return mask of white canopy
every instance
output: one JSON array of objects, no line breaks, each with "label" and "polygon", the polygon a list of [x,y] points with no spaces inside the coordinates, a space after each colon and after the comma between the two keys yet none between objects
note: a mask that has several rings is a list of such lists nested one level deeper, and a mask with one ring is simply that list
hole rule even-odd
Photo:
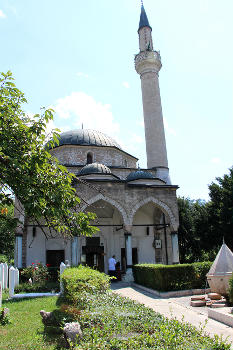
[{"label": "white canopy", "polygon": [[231,272],[232,274],[233,270],[233,254],[231,250],[229,249],[225,243],[224,242],[216,258],[207,275],[218,275],[227,273]]}]

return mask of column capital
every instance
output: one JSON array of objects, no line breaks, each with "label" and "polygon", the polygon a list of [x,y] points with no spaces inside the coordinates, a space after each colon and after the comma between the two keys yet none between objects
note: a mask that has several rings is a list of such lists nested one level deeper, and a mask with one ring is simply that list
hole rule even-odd
[{"label": "column capital", "polygon": [[123,226],[124,234],[127,235],[131,235],[131,234],[133,227],[132,225],[125,225]]}]

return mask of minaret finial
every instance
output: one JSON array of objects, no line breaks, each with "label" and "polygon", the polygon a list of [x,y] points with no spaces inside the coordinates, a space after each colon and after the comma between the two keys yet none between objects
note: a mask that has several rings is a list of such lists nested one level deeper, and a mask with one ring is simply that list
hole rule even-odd
[{"label": "minaret finial", "polygon": [[143,0],[141,0],[141,6],[143,6]]},{"label": "minaret finial", "polygon": [[223,244],[225,244],[224,235],[223,237]]}]

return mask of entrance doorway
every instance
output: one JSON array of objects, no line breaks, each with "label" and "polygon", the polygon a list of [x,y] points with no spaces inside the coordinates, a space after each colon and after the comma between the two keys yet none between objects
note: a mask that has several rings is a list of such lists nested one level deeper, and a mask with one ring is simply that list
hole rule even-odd
[{"label": "entrance doorway", "polygon": [[51,267],[59,267],[61,263],[65,261],[65,255],[64,250],[46,250],[46,264],[47,264]]},{"label": "entrance doorway", "polygon": [[87,237],[86,240],[86,246],[82,246],[82,255],[85,255],[86,259],[86,265],[90,267],[94,268],[100,271],[100,272],[104,272],[104,247],[100,245],[100,238],[98,237]]}]

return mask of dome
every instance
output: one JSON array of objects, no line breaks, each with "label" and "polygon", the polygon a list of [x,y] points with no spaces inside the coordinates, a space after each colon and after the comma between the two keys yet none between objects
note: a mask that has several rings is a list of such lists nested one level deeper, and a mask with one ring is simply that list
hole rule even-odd
[{"label": "dome", "polygon": [[113,139],[105,134],[99,131],[90,129],[78,129],[74,130],[71,130],[60,134],[59,138],[59,145],[55,146],[58,147],[64,145],[69,145],[100,146],[115,147],[119,149],[121,149],[120,145]]},{"label": "dome", "polygon": [[141,179],[155,179],[155,177],[150,173],[142,170],[139,170],[132,172],[127,176],[126,181],[131,181]]},{"label": "dome", "polygon": [[106,166],[102,164],[98,163],[92,163],[85,166],[79,171],[78,176],[82,175],[97,174],[105,174],[111,175],[111,170]]}]

